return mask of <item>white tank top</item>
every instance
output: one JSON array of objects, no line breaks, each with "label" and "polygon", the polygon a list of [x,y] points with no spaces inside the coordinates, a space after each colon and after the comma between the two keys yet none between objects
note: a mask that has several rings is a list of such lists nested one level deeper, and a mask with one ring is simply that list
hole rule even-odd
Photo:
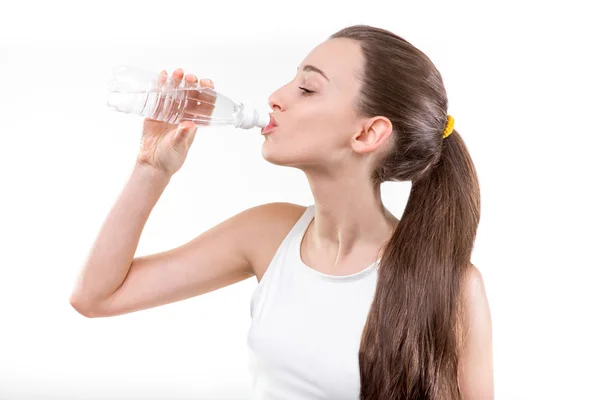
[{"label": "white tank top", "polygon": [[344,276],[333,276],[322,273],[304,264],[300,256],[300,244],[308,227],[314,216],[314,205],[310,205],[282,242],[251,298],[251,312],[252,320],[248,335],[249,365],[253,380],[251,399],[272,400],[314,400],[318,399],[355,400],[359,398],[360,382],[358,354],[362,333],[375,291],[379,262],[375,262],[358,273]]}]

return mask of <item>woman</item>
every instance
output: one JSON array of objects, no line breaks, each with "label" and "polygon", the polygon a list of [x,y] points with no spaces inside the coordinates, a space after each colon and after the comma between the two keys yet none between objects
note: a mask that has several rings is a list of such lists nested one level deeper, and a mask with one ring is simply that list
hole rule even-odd
[{"label": "woman", "polygon": [[[248,339],[254,376],[254,399],[493,399],[491,320],[481,273],[469,262],[480,214],[479,186],[472,160],[447,111],[447,97],[440,74],[427,56],[403,39],[385,30],[366,26],[354,26],[339,31],[307,55],[293,80],[271,95],[272,123],[264,132],[263,157],[271,163],[299,168],[306,174],[315,200],[310,208],[286,203],[274,203],[253,207],[212,228],[186,244],[166,252],[133,259],[140,236],[151,211],[173,175],[182,165],[198,128],[188,122],[176,126],[152,120],[144,120],[141,151],[127,185],[106,220],[72,294],[71,303],[83,316],[107,317],[159,306],[206,293],[256,275],[259,282],[250,307],[253,318]],[[382,204],[379,185],[386,181],[412,181],[411,195],[399,221]],[[187,85],[197,84],[195,75],[185,75]],[[185,76],[179,69],[172,76],[179,83]],[[213,87],[211,80],[201,80],[202,85]]]}]

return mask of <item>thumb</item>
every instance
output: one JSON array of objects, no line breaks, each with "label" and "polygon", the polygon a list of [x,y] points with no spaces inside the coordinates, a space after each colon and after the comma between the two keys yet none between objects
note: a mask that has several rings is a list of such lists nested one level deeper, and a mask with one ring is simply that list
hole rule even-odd
[{"label": "thumb", "polygon": [[197,127],[192,127],[187,124],[182,123],[178,126],[177,130],[171,139],[171,145],[173,149],[179,152],[183,152],[186,150],[188,142],[188,138],[193,130]]},{"label": "thumb", "polygon": [[188,149],[192,144],[196,135],[197,129],[198,131],[198,126],[194,126],[194,128],[192,128],[190,132],[187,136],[188,136],[187,143]]}]

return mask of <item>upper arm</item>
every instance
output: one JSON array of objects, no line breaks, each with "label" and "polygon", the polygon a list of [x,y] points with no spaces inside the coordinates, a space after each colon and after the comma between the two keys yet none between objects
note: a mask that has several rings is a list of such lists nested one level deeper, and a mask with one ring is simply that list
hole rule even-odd
[{"label": "upper arm", "polygon": [[137,311],[175,302],[210,292],[241,281],[255,275],[254,267],[255,253],[273,236],[270,232],[277,232],[277,219],[291,206],[286,203],[270,203],[245,210],[208,230],[187,243],[167,251],[135,258],[124,280],[111,296],[93,307],[86,315],[93,317],[108,317]]},{"label": "upper arm", "polygon": [[465,281],[464,292],[464,299],[465,311],[463,316],[464,338],[460,351],[459,380],[461,391],[465,400],[484,399],[488,400],[494,397],[491,315],[482,275],[476,267],[472,266]]}]

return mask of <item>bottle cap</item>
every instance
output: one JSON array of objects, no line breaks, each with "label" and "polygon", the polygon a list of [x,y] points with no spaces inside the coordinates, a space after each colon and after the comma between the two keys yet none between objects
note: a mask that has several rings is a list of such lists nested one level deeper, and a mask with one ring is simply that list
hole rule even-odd
[{"label": "bottle cap", "polygon": [[264,112],[259,112],[259,114],[257,126],[263,128],[269,125],[271,119],[269,114],[263,111]]},{"label": "bottle cap", "polygon": [[255,108],[248,106],[244,106],[242,112],[241,119],[237,126],[238,128],[249,129],[257,126],[262,128],[267,126],[270,122],[270,118],[269,114],[262,112],[259,113]]}]

